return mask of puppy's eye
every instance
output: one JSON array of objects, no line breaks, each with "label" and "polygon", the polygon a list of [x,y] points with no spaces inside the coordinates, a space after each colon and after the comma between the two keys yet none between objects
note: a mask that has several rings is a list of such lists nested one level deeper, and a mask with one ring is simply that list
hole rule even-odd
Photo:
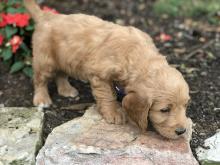
[{"label": "puppy's eye", "polygon": [[160,110],[162,113],[166,113],[170,112],[170,108],[168,107],[166,108],[164,108]]}]

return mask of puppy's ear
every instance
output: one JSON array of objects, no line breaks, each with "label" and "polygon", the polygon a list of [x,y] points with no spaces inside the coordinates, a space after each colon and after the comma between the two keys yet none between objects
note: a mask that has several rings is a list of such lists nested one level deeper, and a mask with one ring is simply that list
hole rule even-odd
[{"label": "puppy's ear", "polygon": [[148,99],[146,97],[145,99],[141,98],[138,94],[134,92],[130,92],[123,98],[122,103],[123,108],[124,108],[131,119],[141,128],[143,132],[146,131],[148,124],[147,117],[148,119],[148,112],[150,108],[151,105]]}]

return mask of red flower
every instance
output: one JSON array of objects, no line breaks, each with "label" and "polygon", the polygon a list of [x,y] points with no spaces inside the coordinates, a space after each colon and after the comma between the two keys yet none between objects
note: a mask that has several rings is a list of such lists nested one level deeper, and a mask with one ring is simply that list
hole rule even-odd
[{"label": "red flower", "polygon": [[46,12],[50,12],[56,14],[60,13],[59,12],[52,8],[45,6],[44,7],[43,5],[42,10]]},{"label": "red flower", "polygon": [[5,27],[7,24],[6,18],[6,14],[2,13],[0,13],[0,27]]},{"label": "red flower", "polygon": [[11,13],[7,14],[5,18],[6,18],[7,25],[8,24],[15,24],[16,22],[16,18],[15,14],[9,14]]},{"label": "red flower", "polygon": [[156,36],[156,40],[160,40],[162,42],[166,42],[172,40],[172,36],[169,35],[165,33],[160,33],[160,35]]},{"label": "red flower", "polygon": [[0,34],[0,47],[3,43],[4,37]]},{"label": "red flower", "polygon": [[7,24],[14,24],[19,27],[24,27],[28,25],[29,23],[30,16],[27,14],[15,13],[17,14],[7,14],[6,16],[6,20]]},{"label": "red flower", "polygon": [[27,14],[20,14],[17,21],[16,25],[19,27],[24,27],[28,25],[29,23],[30,16]]},{"label": "red flower", "polygon": [[20,36],[16,35],[14,36],[13,37],[10,41],[10,45],[12,46],[12,52],[15,53],[20,46],[22,42],[22,38]]}]

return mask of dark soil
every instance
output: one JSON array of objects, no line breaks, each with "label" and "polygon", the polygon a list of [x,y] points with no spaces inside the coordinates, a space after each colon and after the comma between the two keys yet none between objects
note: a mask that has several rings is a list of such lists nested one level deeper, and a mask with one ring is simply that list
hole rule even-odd
[{"label": "dark soil", "polygon": [[[158,17],[153,14],[152,9],[152,1],[142,0],[125,0],[121,1],[117,0],[95,0],[91,1],[87,0],[68,0],[64,1],[54,0],[45,0],[45,4],[55,8],[62,13],[83,13],[95,15],[107,20],[115,22],[121,22],[127,25],[132,25],[139,28],[148,33],[152,36],[161,53],[165,55],[170,63],[175,65],[184,75],[189,84],[192,101],[188,109],[188,116],[191,117],[195,124],[191,144],[191,148],[195,154],[195,148],[203,145],[204,140],[214,134],[220,127],[220,49],[219,38],[220,34],[214,31],[210,32],[200,30],[187,27],[184,23],[184,19],[180,18]],[[58,96],[54,83],[49,83],[50,92],[54,103],[53,107],[45,110],[45,119],[44,140],[53,128],[69,120],[82,115],[84,111],[79,111],[67,109],[60,110],[60,107],[67,107],[75,104],[93,102],[93,98],[88,84],[71,79],[71,83],[79,90],[80,96],[80,100],[76,101],[70,98],[65,98]],[[32,106],[33,89],[32,85],[32,81],[28,78],[21,74],[17,74],[11,75],[7,73],[7,68],[0,62],[0,104],[4,104],[4,106]],[[172,36],[172,40],[168,42],[159,41],[155,39],[161,33],[165,33]],[[185,58],[194,52],[190,58]]]}]

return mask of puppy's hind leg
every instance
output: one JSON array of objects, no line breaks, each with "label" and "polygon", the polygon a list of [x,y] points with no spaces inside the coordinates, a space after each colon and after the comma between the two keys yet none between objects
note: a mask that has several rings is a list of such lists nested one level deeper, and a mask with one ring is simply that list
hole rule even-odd
[{"label": "puppy's hind leg", "polygon": [[59,95],[66,97],[73,97],[73,98],[77,96],[78,96],[79,93],[78,93],[77,89],[76,89],[72,86],[70,84],[68,80],[68,79],[67,75],[60,73],[58,73],[56,77],[56,82],[58,90]]}]

